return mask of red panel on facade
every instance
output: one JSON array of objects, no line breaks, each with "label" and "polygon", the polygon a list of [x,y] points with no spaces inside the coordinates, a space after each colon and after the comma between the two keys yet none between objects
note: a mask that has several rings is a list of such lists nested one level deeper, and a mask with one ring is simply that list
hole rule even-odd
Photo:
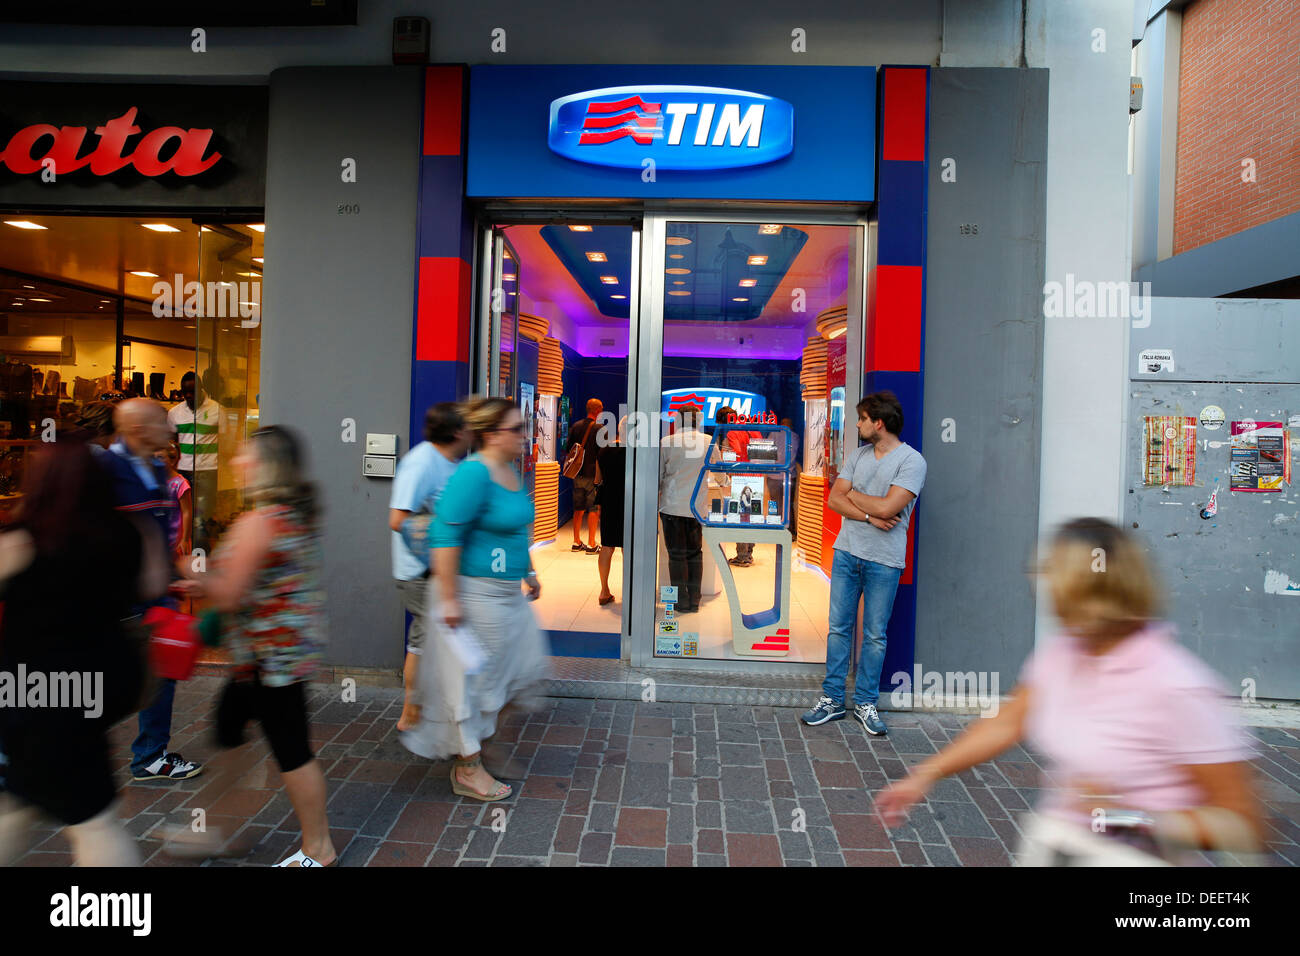
[{"label": "red panel on facade", "polygon": [[463,70],[459,67],[431,67],[426,69],[423,134],[423,155],[455,156],[461,154],[463,91]]},{"label": "red panel on facade", "polygon": [[420,258],[417,310],[416,360],[469,362],[471,269],[469,263],[459,258]]},{"label": "red panel on facade", "polygon": [[921,68],[885,68],[881,156],[883,160],[925,161],[926,86],[927,71]]},{"label": "red panel on facade", "polygon": [[866,371],[898,371],[919,372],[921,355],[922,293],[922,267],[877,265],[877,271],[875,315],[869,329],[866,357]]}]

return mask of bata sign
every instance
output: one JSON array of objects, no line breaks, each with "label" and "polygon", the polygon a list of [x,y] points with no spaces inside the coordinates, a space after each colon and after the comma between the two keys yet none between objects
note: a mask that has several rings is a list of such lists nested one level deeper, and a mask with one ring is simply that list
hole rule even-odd
[{"label": "bata sign", "polygon": [[162,126],[144,133],[129,154],[126,149],[127,140],[144,132],[135,122],[138,107],[131,107],[120,115],[95,128],[92,135],[99,138],[87,151],[88,128],[81,126],[28,125],[14,133],[0,156],[0,164],[16,174],[23,175],[48,172],[56,177],[86,168],[95,176],[109,176],[129,166],[145,177],[157,177],[169,172],[181,177],[194,177],[209,170],[221,160],[222,154],[214,150],[209,153],[214,130]]}]

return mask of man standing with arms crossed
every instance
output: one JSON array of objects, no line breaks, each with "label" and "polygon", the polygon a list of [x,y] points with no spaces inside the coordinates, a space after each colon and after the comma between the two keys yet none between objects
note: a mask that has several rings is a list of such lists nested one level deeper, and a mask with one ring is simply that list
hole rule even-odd
[{"label": "man standing with arms crossed", "polygon": [[925,481],[927,466],[921,454],[898,438],[903,426],[903,411],[894,393],[884,390],[868,395],[858,403],[858,434],[866,443],[847,454],[829,496],[829,508],[844,517],[835,543],[831,579],[826,676],[818,703],[800,719],[812,726],[843,718],[847,672],[851,654],[859,599],[863,601],[863,641],[856,674],[853,715],[871,736],[888,733],[875,708],[886,648],[885,631],[906,559],[907,529],[915,503]]}]

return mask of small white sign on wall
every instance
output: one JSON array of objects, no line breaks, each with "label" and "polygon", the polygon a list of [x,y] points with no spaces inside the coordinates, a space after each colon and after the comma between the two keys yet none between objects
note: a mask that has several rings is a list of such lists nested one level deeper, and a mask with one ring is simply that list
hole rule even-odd
[{"label": "small white sign on wall", "polygon": [[1138,373],[1144,375],[1151,375],[1166,371],[1171,373],[1175,371],[1174,355],[1172,349],[1147,349],[1140,352],[1138,358]]}]

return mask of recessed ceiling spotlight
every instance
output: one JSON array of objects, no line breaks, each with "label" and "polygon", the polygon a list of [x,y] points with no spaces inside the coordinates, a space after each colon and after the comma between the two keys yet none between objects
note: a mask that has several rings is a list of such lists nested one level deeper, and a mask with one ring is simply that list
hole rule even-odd
[{"label": "recessed ceiling spotlight", "polygon": [[692,240],[683,236],[670,236],[665,239],[666,245],[679,246],[684,246],[692,243]]},{"label": "recessed ceiling spotlight", "polygon": [[248,227],[250,229],[256,231],[260,233],[264,233],[266,228],[265,224],[249,224]]},{"label": "recessed ceiling spotlight", "polygon": [[45,230],[49,228],[31,221],[21,220],[10,221],[6,220],[5,224],[21,229],[32,230]]},{"label": "recessed ceiling spotlight", "polygon": [[140,223],[141,226],[149,230],[161,233],[179,233],[181,230],[171,225],[164,223]]},{"label": "recessed ceiling spotlight", "polygon": [[28,301],[37,302],[48,303],[52,301],[51,299],[47,298],[36,297],[32,297],[28,299]]},{"label": "recessed ceiling spotlight", "polygon": [[591,225],[569,225],[568,228],[574,232],[585,232],[589,233],[593,231]]},{"label": "recessed ceiling spotlight", "polygon": [[761,235],[774,235],[779,234],[782,228],[782,224],[764,224],[759,227],[758,233]]},{"label": "recessed ceiling spotlight", "polygon": [[617,299],[621,300],[627,298],[627,296],[623,294],[613,294],[609,297],[612,299]]},{"label": "recessed ceiling spotlight", "polygon": [[747,302],[750,300],[746,297],[733,297],[732,301],[737,302]]},{"label": "recessed ceiling spotlight", "polygon": [[612,285],[618,284],[618,277],[606,275],[600,276],[600,280],[603,284]]},{"label": "recessed ceiling spotlight", "polygon": [[149,278],[157,278],[158,275],[148,271],[130,271],[129,274],[140,277]]},{"label": "recessed ceiling spotlight", "polygon": [[739,286],[748,288],[756,286],[757,280],[753,278],[743,279],[739,281]]},{"label": "recessed ceiling spotlight", "polygon": [[672,275],[685,275],[690,274],[691,270],[686,268],[676,267],[678,268],[666,268],[665,273]]},{"label": "recessed ceiling spotlight", "polygon": [[679,290],[671,290],[666,294],[676,296],[687,296],[691,295],[691,291]]},{"label": "recessed ceiling spotlight", "polygon": [[754,266],[762,266],[767,264],[768,260],[768,256],[764,255],[754,255],[748,257],[747,264]]},{"label": "recessed ceiling spotlight", "polygon": [[608,262],[607,257],[605,253],[601,252],[585,252],[586,257],[590,262],[597,263]]}]

